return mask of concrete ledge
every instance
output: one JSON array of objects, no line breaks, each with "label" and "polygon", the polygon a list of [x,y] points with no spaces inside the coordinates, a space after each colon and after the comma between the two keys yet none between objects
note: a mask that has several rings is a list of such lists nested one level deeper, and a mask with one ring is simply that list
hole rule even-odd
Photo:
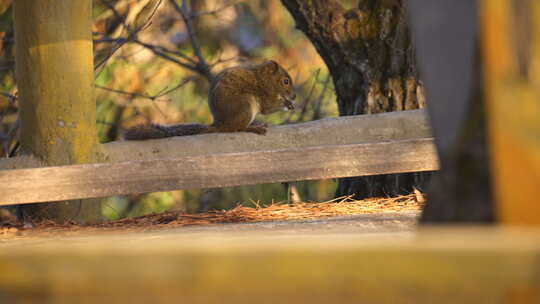
[{"label": "concrete ledge", "polygon": [[[221,153],[258,151],[330,145],[364,143],[432,137],[426,111],[421,109],[370,115],[351,116],[325,119],[303,123],[280,126],[271,126],[265,136],[248,133],[232,133],[210,134],[141,141],[119,141],[101,145],[102,157],[105,162],[115,162],[209,155]],[[37,158],[26,156],[0,160],[0,170],[30,168],[35,168],[43,166]]]},{"label": "concrete ledge", "polygon": [[392,239],[375,234],[351,233],[325,232],[325,225],[319,225],[319,229],[308,232],[298,233],[293,230],[240,231],[183,233],[179,230],[148,233],[72,237],[0,242],[0,296],[5,302],[80,303],[112,302],[159,303],[181,302],[186,303],[476,303],[538,303],[540,286],[540,231],[508,230],[485,227],[441,228],[423,228],[414,234],[397,232]]},{"label": "concrete ledge", "polygon": [[402,139],[427,138],[432,137],[425,110],[412,110],[379,114],[330,118],[303,123],[280,126],[271,126],[265,136],[248,133],[233,133],[211,134],[170,138],[144,141],[130,141],[114,142],[102,145],[107,161],[111,162],[207,155],[235,152],[247,152],[328,145],[342,145],[360,143],[366,143]]},{"label": "concrete ledge", "polygon": [[166,191],[180,189],[209,188],[291,181],[410,172],[430,171],[439,169],[437,155],[432,138],[343,145],[331,145],[262,151],[227,153],[217,153],[212,155],[187,156],[176,158],[162,158],[145,160],[38,168],[7,170],[0,171],[0,182],[2,193],[0,205],[56,201],[158,191]]},{"label": "concrete ledge", "polygon": [[[232,133],[210,134],[141,141],[119,141],[101,145],[104,161],[111,162],[171,158],[190,156],[210,155],[220,153],[258,151],[327,145],[364,143],[402,139],[425,138],[432,137],[426,110],[415,110],[368,115],[328,118],[316,121],[282,126],[271,126],[265,136],[248,133]],[[38,159],[30,156],[26,156],[0,160],[0,170],[42,167]]]}]

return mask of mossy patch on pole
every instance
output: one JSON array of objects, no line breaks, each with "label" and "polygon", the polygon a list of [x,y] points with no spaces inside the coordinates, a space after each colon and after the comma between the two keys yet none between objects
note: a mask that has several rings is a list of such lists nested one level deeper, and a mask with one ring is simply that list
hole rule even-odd
[{"label": "mossy patch on pole", "polygon": [[[96,161],[97,144],[96,131],[96,108],[94,99],[93,76],[93,57],[91,28],[92,24],[92,0],[16,0],[14,4],[15,37],[16,45],[16,71],[19,91],[21,124],[20,141],[24,153],[31,153],[37,156],[47,165],[58,165],[88,163]],[[31,216],[43,217],[57,221],[72,219],[83,221],[97,221],[100,216],[100,203],[85,201],[70,202],[32,206],[30,212]]]}]

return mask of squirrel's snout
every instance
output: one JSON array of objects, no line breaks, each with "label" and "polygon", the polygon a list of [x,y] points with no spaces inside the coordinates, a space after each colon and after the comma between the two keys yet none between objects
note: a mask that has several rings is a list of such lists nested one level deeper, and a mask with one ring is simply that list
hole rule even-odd
[{"label": "squirrel's snout", "polygon": [[288,95],[280,94],[279,97],[280,101],[284,102],[283,103],[283,109],[284,111],[293,110],[295,109],[294,103],[291,101],[296,98],[296,94],[292,93]]},{"label": "squirrel's snout", "polygon": [[285,103],[284,103],[287,110],[293,110],[295,108],[293,102],[292,102],[289,100],[285,100]]}]

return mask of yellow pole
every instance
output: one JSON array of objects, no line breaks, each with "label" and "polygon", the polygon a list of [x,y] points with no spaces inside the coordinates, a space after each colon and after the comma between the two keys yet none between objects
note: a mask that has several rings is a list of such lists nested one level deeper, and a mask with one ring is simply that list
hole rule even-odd
[{"label": "yellow pole", "polygon": [[503,224],[524,225],[540,225],[540,1],[508,0],[482,0],[483,56],[485,60],[484,76],[486,91],[491,153],[491,166],[499,219]]},{"label": "yellow pole", "polygon": [[[97,144],[96,127],[96,113],[93,86],[93,57],[91,27],[92,23],[92,0],[15,0],[14,5],[14,15],[16,50],[16,70],[19,93],[21,126],[20,141],[24,153],[32,153],[42,159],[46,165],[58,165],[87,163],[96,161]],[[100,216],[99,204],[81,201],[32,206],[36,214],[59,221],[76,218],[88,221],[96,221]]]}]

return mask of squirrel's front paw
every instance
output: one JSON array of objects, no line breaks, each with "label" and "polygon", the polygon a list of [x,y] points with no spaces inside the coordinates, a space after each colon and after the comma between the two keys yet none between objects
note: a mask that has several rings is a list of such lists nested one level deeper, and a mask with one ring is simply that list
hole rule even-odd
[{"label": "squirrel's front paw", "polygon": [[268,127],[268,124],[264,122],[256,120],[255,120],[249,125],[251,126],[262,127],[266,127],[264,128]]},{"label": "squirrel's front paw", "polygon": [[267,131],[267,128],[265,126],[261,126],[259,125],[255,126],[251,125],[246,128],[246,131],[249,132],[255,133],[261,135],[265,135]]}]

